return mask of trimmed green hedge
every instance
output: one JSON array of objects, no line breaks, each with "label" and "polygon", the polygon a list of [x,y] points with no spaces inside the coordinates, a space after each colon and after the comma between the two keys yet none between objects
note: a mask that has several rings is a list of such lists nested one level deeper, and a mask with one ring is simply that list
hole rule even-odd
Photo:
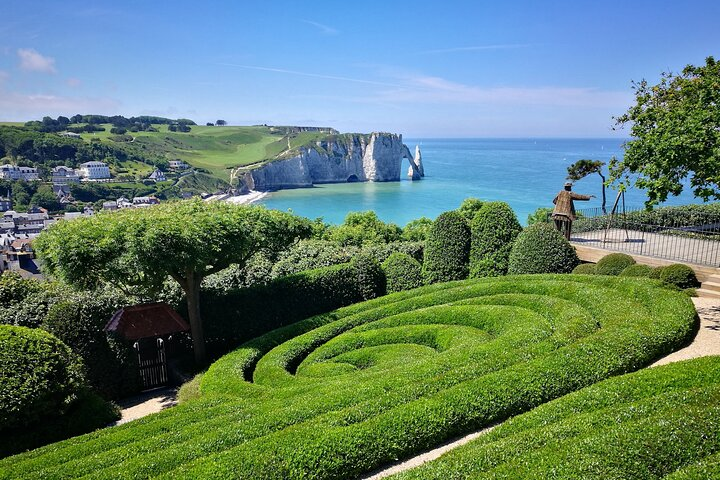
[{"label": "trimmed green hedge", "polygon": [[720,478],[720,357],[708,357],[649,369],[604,381],[551,402],[510,420],[486,434],[430,463],[391,478],[396,479],[525,478],[631,479],[640,478],[697,479]]},{"label": "trimmed green hedge", "polygon": [[224,353],[243,342],[266,333],[276,328],[290,324],[319,313],[330,311],[343,306],[384,295],[386,291],[386,281],[381,267],[374,259],[366,255],[358,255],[348,263],[306,271],[278,278],[264,285],[232,290],[204,288],[201,298],[201,307],[205,321],[205,332],[208,349],[215,355]]},{"label": "trimmed green hedge", "polygon": [[650,278],[653,272],[653,267],[646,265],[639,264],[635,264],[627,267],[621,271],[620,276],[635,277],[641,277]]},{"label": "trimmed green hedge", "polygon": [[660,279],[665,283],[681,289],[696,288],[700,286],[700,284],[692,268],[684,264],[673,264],[663,267],[660,273]]},{"label": "trimmed green hedge", "polygon": [[466,279],[469,271],[470,230],[464,218],[455,211],[448,211],[439,215],[432,225],[427,237],[424,253],[423,270],[423,277],[426,284]]},{"label": "trimmed green hedge", "polygon": [[522,228],[510,206],[504,202],[489,202],[483,204],[476,214],[472,222],[471,227],[470,276],[474,278],[492,276],[505,275],[508,271],[510,253],[515,240],[522,230]]},{"label": "trimmed green hedge", "polygon": [[598,261],[596,265],[596,274],[601,275],[606,275],[617,276],[627,267],[636,263],[632,256],[622,253],[613,253],[605,256]]},{"label": "trimmed green hedge", "polygon": [[0,411],[0,457],[96,429],[117,418],[117,413],[114,408],[86,389],[82,373],[82,364],[79,359],[63,342],[44,330],[12,326],[0,325]]},{"label": "trimmed green hedge", "polygon": [[696,311],[687,296],[643,280],[600,276],[532,275],[439,284],[385,296],[292,324],[248,343],[212,365],[201,381],[201,397],[146,419],[51,446],[0,462],[0,476],[129,478],[162,476],[166,478],[351,478],[462,434],[495,423],[608,377],[636,370],[685,343],[696,332]]},{"label": "trimmed green hedge", "polygon": [[416,260],[407,254],[401,253],[393,253],[383,262],[382,267],[387,280],[387,292],[392,293],[417,288],[423,285],[422,272],[422,265]]},{"label": "trimmed green hedge", "polygon": [[571,273],[576,274],[585,274],[592,275],[596,274],[596,264],[592,263],[584,263],[578,265],[573,269]]},{"label": "trimmed green hedge", "polygon": [[570,273],[580,262],[576,252],[563,235],[548,223],[536,223],[523,230],[518,236],[514,243],[510,253],[508,274]]}]

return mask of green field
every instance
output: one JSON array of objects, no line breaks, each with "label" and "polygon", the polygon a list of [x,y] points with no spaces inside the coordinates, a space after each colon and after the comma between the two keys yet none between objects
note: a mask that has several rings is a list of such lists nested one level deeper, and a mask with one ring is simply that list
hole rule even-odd
[{"label": "green field", "polygon": [[[385,296],[301,321],[257,338],[216,362],[202,377],[199,398],[131,423],[64,441],[0,461],[0,478],[237,478],[260,479],[313,478],[322,479],[351,478],[468,432],[496,423],[599,381],[640,368],[684,344],[697,330],[695,307],[685,294],[669,290],[654,281],[599,276],[535,275],[445,283]],[[699,458],[702,452],[682,458],[683,465]],[[715,414],[701,405],[699,415]]]}]

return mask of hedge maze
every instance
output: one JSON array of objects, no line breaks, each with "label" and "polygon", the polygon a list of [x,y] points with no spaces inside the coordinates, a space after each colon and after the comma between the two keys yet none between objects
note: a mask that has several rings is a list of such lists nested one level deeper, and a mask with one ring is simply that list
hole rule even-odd
[{"label": "hedge maze", "polygon": [[201,380],[201,398],[135,422],[69,440],[0,461],[0,478],[138,478],[151,477],[280,479],[294,478],[351,478],[454,437],[503,420],[610,377],[639,369],[690,340],[698,327],[695,309],[686,295],[663,288],[659,282],[617,277],[557,275],[535,275],[451,282],[393,294],[316,316],[274,331],[248,343],[214,363]]}]

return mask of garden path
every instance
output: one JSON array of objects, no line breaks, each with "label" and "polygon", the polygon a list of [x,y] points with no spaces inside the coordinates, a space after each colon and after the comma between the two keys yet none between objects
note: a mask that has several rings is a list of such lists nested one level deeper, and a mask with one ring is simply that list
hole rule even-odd
[{"label": "garden path", "polygon": [[121,409],[121,419],[111,425],[120,425],[132,421],[173,406],[177,404],[177,395],[178,389],[175,387],[163,387],[140,393],[140,394],[117,402]]}]

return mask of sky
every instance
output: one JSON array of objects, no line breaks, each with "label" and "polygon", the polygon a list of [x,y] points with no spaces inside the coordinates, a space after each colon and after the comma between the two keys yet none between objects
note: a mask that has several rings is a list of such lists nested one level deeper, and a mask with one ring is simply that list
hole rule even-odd
[{"label": "sky", "polygon": [[84,114],[156,115],[174,118],[190,118],[202,124],[224,118],[231,126],[260,124],[330,126],[344,132],[388,131],[411,137],[628,137],[628,130],[612,131],[613,117],[623,114],[633,102],[632,82],[644,79],[656,84],[662,72],[678,72],[687,64],[701,64],[708,55],[720,56],[720,4],[717,0],[655,1],[421,1],[201,1],[85,1],[3,0],[0,6],[0,121],[23,121],[50,116]]}]

